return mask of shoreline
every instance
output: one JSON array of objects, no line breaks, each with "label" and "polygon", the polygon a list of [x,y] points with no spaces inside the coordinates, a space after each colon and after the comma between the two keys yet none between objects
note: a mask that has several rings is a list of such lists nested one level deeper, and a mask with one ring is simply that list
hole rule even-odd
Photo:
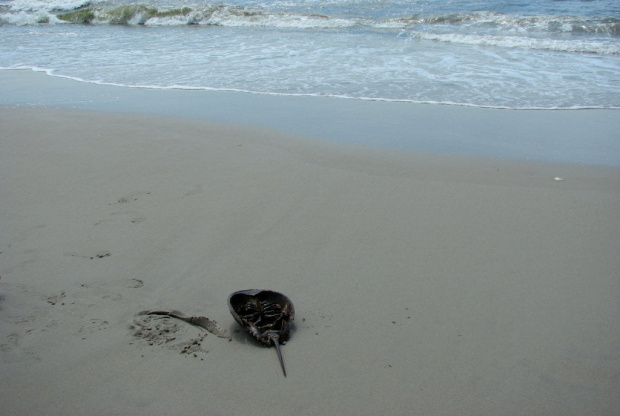
[{"label": "shoreline", "polygon": [[[284,129],[105,111],[0,107],[0,236],[0,369],[0,401],[8,414],[94,415],[213,414],[377,415],[512,414],[613,415],[619,407],[618,308],[620,168],[436,155],[333,143],[289,135]],[[274,349],[261,347],[239,331],[225,304],[229,293],[248,288],[274,289],[289,296],[296,307],[295,332],[282,350],[288,377],[284,379]],[[232,342],[162,317],[144,320],[141,310],[177,309],[188,315],[207,315],[232,336]]]},{"label": "shoreline", "polygon": [[0,70],[0,106],[78,109],[99,112],[115,113],[119,112],[179,118],[208,122],[240,125],[277,130],[288,134],[336,143],[365,147],[411,151],[442,155],[453,155],[521,161],[582,164],[604,166],[620,166],[620,144],[616,138],[620,127],[620,110],[609,109],[571,110],[510,110],[442,105],[373,101],[307,96],[277,96],[227,91],[183,90],[165,90],[122,87],[87,83],[27,70]]},{"label": "shoreline", "polygon": [[327,95],[286,93],[264,92],[249,90],[183,86],[162,87],[145,85],[128,85],[112,83],[90,81],[80,78],[63,75],[53,74],[54,70],[23,67],[25,68],[0,68],[0,71],[28,71],[39,74],[44,74],[50,77],[81,83],[107,87],[124,88],[140,90],[171,91],[184,91],[243,94],[277,97],[336,99],[371,102],[376,102],[402,104],[423,105],[455,107],[462,107],[478,109],[496,110],[517,111],[578,111],[582,110],[587,111],[592,110],[613,111],[620,110],[618,106],[607,107],[591,106],[546,108],[540,107],[516,107],[518,108],[486,105],[480,105],[452,102],[424,101],[419,101],[404,99],[375,98],[367,97],[359,97],[340,95]]}]

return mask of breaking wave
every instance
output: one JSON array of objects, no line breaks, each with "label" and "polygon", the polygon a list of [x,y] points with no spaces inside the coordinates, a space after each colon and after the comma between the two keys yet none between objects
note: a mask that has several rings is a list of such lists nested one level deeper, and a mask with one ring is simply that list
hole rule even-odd
[{"label": "breaking wave", "polygon": [[382,20],[337,17],[315,14],[303,14],[283,11],[275,12],[264,9],[222,4],[218,5],[174,7],[164,7],[151,4],[138,4],[106,6],[102,1],[84,0],[51,1],[15,0],[0,6],[0,23],[19,25],[48,24],[90,24],[168,26],[195,25],[237,27],[260,27],[304,29],[333,29],[355,27],[378,30],[395,30],[442,35],[446,32],[469,33],[493,36],[527,35],[540,36],[558,34],[591,35],[614,38],[620,37],[620,19],[614,17],[596,18],[561,16],[518,16],[492,12],[478,12],[451,14],[428,17],[409,16]]},{"label": "breaking wave", "polygon": [[0,0],[0,69],[43,68],[50,74],[91,82],[134,87],[208,89],[252,92],[264,94],[311,95],[361,99],[453,104],[507,108],[619,108],[620,65],[620,21],[614,0],[597,0],[596,7],[584,2],[495,1],[411,0],[230,0],[216,4],[206,0],[148,0],[140,5],[130,0]]}]

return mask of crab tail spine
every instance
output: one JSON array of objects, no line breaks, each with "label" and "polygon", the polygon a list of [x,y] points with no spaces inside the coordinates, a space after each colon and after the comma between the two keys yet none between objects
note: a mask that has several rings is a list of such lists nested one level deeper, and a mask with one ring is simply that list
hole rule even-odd
[{"label": "crab tail spine", "polygon": [[284,376],[286,377],[286,372],[280,348],[279,337],[278,335],[273,335],[270,337],[276,349],[278,356],[283,372]]}]

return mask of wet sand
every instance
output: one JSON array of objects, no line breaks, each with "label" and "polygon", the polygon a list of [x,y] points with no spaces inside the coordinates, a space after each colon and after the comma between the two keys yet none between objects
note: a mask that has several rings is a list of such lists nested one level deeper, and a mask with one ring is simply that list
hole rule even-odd
[{"label": "wet sand", "polygon": [[[0,366],[0,400],[3,414],[91,415],[260,415],[283,414],[308,415],[500,415],[612,415],[620,408],[619,307],[620,168],[444,156],[332,144],[261,128],[140,115],[49,109],[1,108],[0,113]],[[295,332],[282,350],[289,377],[284,379],[274,350],[259,346],[238,329],[225,303],[230,292],[252,288],[277,290],[291,297],[297,310]],[[147,318],[138,314],[148,309],[172,309],[213,319],[233,337],[231,341],[164,317]]]},{"label": "wet sand", "polygon": [[133,88],[79,82],[27,70],[2,70],[0,74],[0,106],[24,108],[59,108],[111,113],[151,115],[263,128],[329,142],[360,146],[447,155],[482,157],[557,163],[572,163],[620,167],[620,110],[604,109],[565,111],[511,110],[344,99],[309,96],[288,96],[253,94],[225,91]]}]

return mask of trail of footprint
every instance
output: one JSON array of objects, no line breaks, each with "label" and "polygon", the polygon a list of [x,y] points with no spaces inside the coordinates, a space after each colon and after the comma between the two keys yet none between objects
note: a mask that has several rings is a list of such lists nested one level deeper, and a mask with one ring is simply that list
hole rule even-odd
[{"label": "trail of footprint", "polygon": [[32,359],[39,360],[39,356],[28,339],[32,337],[38,337],[59,323],[58,317],[50,313],[51,306],[65,297],[64,293],[54,296],[48,297],[25,286],[8,284],[4,286],[6,297],[3,301],[3,312],[0,317],[5,335],[0,334],[0,353],[10,354],[12,361],[28,361]]},{"label": "trail of footprint", "polygon": [[[3,329],[0,334],[0,354],[9,354],[9,359],[15,361],[40,359],[40,351],[32,346],[46,341],[46,333],[61,331],[68,336],[75,336],[83,339],[103,333],[111,327],[108,316],[101,316],[101,311],[113,309],[130,292],[144,286],[144,281],[137,278],[119,278],[102,284],[92,284],[84,283],[71,285],[52,293],[43,293],[26,286],[17,285],[3,282],[3,289],[0,298],[0,325]],[[92,258],[92,257],[77,254],[81,257]]]}]

